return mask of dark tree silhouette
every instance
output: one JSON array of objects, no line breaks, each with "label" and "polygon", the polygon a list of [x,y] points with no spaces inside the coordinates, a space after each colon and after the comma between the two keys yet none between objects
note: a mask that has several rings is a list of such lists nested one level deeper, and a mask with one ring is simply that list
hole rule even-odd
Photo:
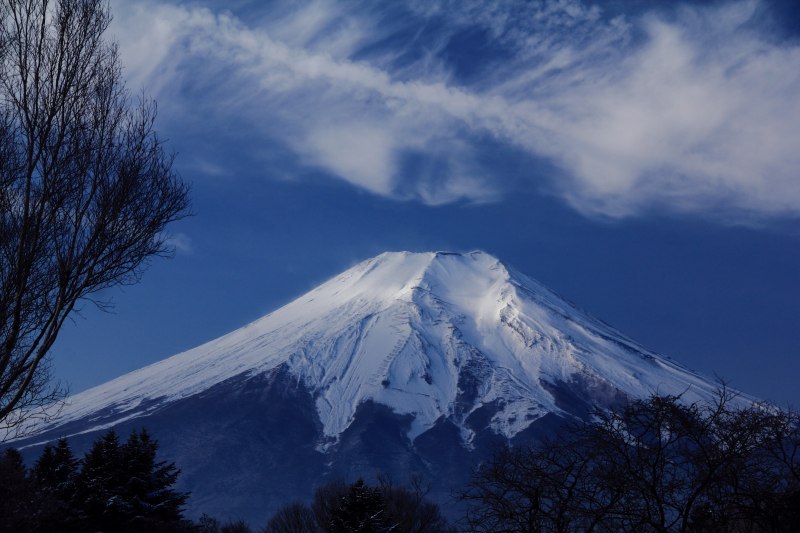
[{"label": "dark tree silhouette", "polygon": [[174,464],[156,461],[157,443],[143,430],[131,434],[126,443],[120,444],[117,435],[112,430],[97,441],[83,459],[83,465],[77,480],[76,504],[82,515],[82,519],[94,529],[113,531],[174,531],[182,522],[182,508],[188,496],[171,488],[180,473]]},{"label": "dark tree silhouette", "polygon": [[242,520],[230,520],[224,523],[213,517],[206,514],[204,514],[198,519],[197,523],[187,529],[193,533],[252,533],[250,527]]},{"label": "dark tree silhouette", "polygon": [[110,431],[95,442],[89,452],[84,457],[81,470],[76,481],[75,504],[80,513],[82,522],[99,531],[118,524],[125,518],[124,501],[119,498],[119,493],[125,481],[122,465],[119,439],[115,431]]},{"label": "dark tree silhouette", "polygon": [[66,439],[61,438],[55,446],[47,445],[35,464],[31,474],[33,483],[37,494],[37,511],[33,519],[41,531],[73,531],[77,527],[78,519],[77,511],[74,506],[74,499],[76,487],[76,480],[80,462],[73,454]]},{"label": "dark tree silhouette", "polygon": [[476,472],[470,488],[461,495],[470,505],[466,521],[471,530],[499,532],[512,531],[800,531],[800,419],[796,413],[758,404],[736,407],[732,395],[723,389],[714,404],[684,404],[674,395],[635,401],[617,413],[598,412],[593,422],[569,426],[556,437],[535,448],[527,447],[504,450]]},{"label": "dark tree silhouette", "polygon": [[453,530],[443,516],[438,505],[426,499],[429,487],[419,475],[412,475],[409,480],[410,484],[408,487],[395,485],[389,477],[379,476],[379,487],[384,497],[387,520],[392,526],[391,531],[409,533],[445,533]]},{"label": "dark tree silhouette", "polygon": [[340,500],[332,512],[329,529],[330,533],[376,533],[388,531],[390,526],[387,520],[385,501],[380,490],[365,484],[363,480],[359,478],[349,489],[347,493]]},{"label": "dark tree silhouette", "polygon": [[169,253],[164,234],[165,226],[188,213],[188,191],[172,168],[172,156],[165,152],[154,130],[155,104],[143,98],[132,102],[125,88],[116,46],[102,39],[111,17],[105,0],[3,0],[0,4],[0,429],[18,426],[23,416],[61,396],[62,391],[50,381],[46,357],[63,323],[81,301],[87,300],[106,287],[137,282],[149,258]]},{"label": "dark tree silhouette", "polygon": [[371,486],[360,480],[350,486],[339,479],[319,487],[315,492],[311,507],[299,502],[294,502],[283,507],[270,519],[265,530],[270,533],[311,533],[364,532],[427,533],[445,533],[453,530],[441,514],[439,506],[424,499],[427,492],[420,478],[412,477],[411,488],[396,486],[387,478],[381,477],[377,486]]},{"label": "dark tree silhouette", "polygon": [[27,471],[18,450],[8,448],[0,458],[0,531],[31,532],[56,531],[65,533],[102,531],[127,532],[172,533],[195,530],[191,523],[182,517],[182,508],[188,495],[172,489],[179,473],[174,464],[157,460],[157,443],[143,430],[131,434],[125,443],[121,443],[116,433],[110,431],[94,442],[92,447],[80,462],[75,458],[65,438],[55,444],[46,446],[32,469]]},{"label": "dark tree silhouette", "polygon": [[284,506],[276,512],[268,522],[264,533],[322,533],[324,530],[318,525],[313,511],[306,505],[300,502],[294,502]]},{"label": "dark tree silhouette", "polygon": [[0,456],[0,531],[7,531],[22,532],[33,531],[30,518],[34,511],[33,493],[33,487],[27,476],[26,469],[21,454],[15,449],[7,449]]},{"label": "dark tree silhouette", "polygon": [[316,488],[312,502],[311,508],[320,529],[326,532],[331,523],[334,510],[339,506],[341,501],[346,497],[349,491],[349,485],[340,479],[336,479]]}]

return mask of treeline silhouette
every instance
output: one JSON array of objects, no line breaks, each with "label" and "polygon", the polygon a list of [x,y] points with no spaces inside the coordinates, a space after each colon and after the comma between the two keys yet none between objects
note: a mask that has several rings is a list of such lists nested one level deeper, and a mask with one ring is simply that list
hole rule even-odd
[{"label": "treeline silhouette", "polygon": [[[144,430],[132,433],[124,443],[113,430],[96,440],[82,459],[75,458],[67,439],[61,439],[54,445],[47,445],[31,469],[26,468],[19,450],[7,448],[0,457],[0,532],[61,532],[65,533],[116,532],[126,533],[147,532],[247,533],[254,531],[242,520],[224,522],[205,514],[195,522],[184,517],[183,507],[189,495],[173,488],[180,472],[174,463],[157,460],[157,442]],[[273,533],[300,532],[402,531],[424,533],[434,533],[451,531],[438,506],[425,499],[426,490],[421,479],[412,477],[411,488],[396,486],[387,478],[381,477],[375,487],[360,480],[350,484],[337,480],[317,488],[311,506],[298,501],[281,508],[260,531]]]},{"label": "treeline silhouette", "polygon": [[735,397],[722,387],[713,403],[684,404],[678,396],[657,396],[632,402],[618,412],[597,412],[593,420],[570,425],[538,446],[502,450],[476,472],[469,488],[461,493],[461,499],[469,504],[465,524],[466,530],[485,532],[549,531],[724,532],[800,532],[800,418],[797,413],[764,404],[737,402]]},{"label": "treeline silhouette", "polygon": [[181,530],[186,525],[181,510],[189,494],[176,492],[172,487],[180,473],[174,464],[156,460],[157,443],[143,430],[131,434],[123,444],[114,431],[110,431],[96,441],[80,461],[74,456],[66,439],[59,440],[55,446],[48,445],[30,470],[26,469],[21,455],[16,449],[7,449],[0,460],[0,531],[17,532],[80,532],[95,531],[120,532],[149,531],[155,533]]},{"label": "treeline silhouette", "polygon": [[379,477],[377,486],[370,486],[360,479],[350,486],[339,479],[316,489],[311,506],[296,501],[283,507],[269,520],[264,533],[325,533],[380,532],[444,533],[454,530],[442,515],[439,506],[425,499],[426,490],[420,477],[412,477],[410,488],[396,486],[387,477]]},{"label": "treeline silhouette", "polygon": [[[413,476],[409,486],[398,486],[381,476],[373,486],[360,479],[355,482],[334,481],[317,488],[311,503],[295,502],[283,506],[258,531],[267,533],[438,532],[456,531],[503,532],[635,531],[640,532],[800,532],[800,417],[796,411],[736,399],[723,386],[714,402],[686,404],[677,396],[656,396],[632,402],[618,411],[597,411],[591,420],[567,424],[554,435],[533,446],[505,447],[474,471],[471,483],[455,495],[465,516],[450,525],[437,505],[427,499],[425,482]],[[254,531],[243,521],[222,522],[205,514],[196,522],[185,518],[182,511],[188,495],[173,488],[180,470],[172,463],[157,460],[157,443],[144,430],[132,433],[124,443],[112,430],[97,440],[81,460],[73,455],[65,438],[47,447],[29,470],[17,450],[7,449],[0,460],[0,531],[127,532],[162,532],[245,533]]]}]

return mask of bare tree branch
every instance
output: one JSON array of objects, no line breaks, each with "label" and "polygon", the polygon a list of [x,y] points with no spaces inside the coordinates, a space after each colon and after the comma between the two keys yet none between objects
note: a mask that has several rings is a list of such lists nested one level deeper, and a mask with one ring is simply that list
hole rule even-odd
[{"label": "bare tree branch", "polygon": [[733,394],[723,386],[712,404],[683,404],[678,396],[658,396],[633,402],[618,412],[597,412],[594,421],[571,424],[555,437],[537,446],[504,450],[477,471],[469,488],[460,495],[470,505],[465,522],[470,531],[642,531],[665,532],[705,531],[800,531],[800,415],[761,404],[736,406]]},{"label": "bare tree branch", "polygon": [[45,361],[62,325],[78,303],[111,286],[138,282],[150,258],[170,254],[164,238],[164,227],[188,214],[188,189],[173,170],[173,156],[166,152],[154,129],[156,103],[144,98],[132,101],[125,87],[116,45],[102,39],[111,17],[107,3],[100,0],[0,0],[0,424],[20,424],[24,413],[61,395],[60,388],[52,386]]}]

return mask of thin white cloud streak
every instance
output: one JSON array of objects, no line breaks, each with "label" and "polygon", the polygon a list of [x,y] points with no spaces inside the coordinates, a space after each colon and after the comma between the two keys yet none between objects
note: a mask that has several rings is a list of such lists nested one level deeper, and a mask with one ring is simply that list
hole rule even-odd
[{"label": "thin white cloud streak", "polygon": [[[456,141],[462,118],[486,103],[476,96],[440,83],[394,82],[388,73],[365,64],[335,58],[329,53],[321,53],[275,40],[267,32],[248,29],[232,16],[215,14],[206,9],[142,3],[116,7],[125,22],[112,30],[120,42],[131,84],[142,84],[169,102],[177,103],[182,95],[171,93],[185,81],[208,88],[209,101],[196,104],[217,115],[234,114],[268,125],[265,136],[278,136],[310,164],[320,166],[348,181],[374,193],[401,198],[413,198],[434,205],[462,199],[479,202],[496,198],[496,193],[474,169],[469,146]],[[434,180],[417,176],[418,187],[409,188],[398,173],[405,153],[431,153],[432,146],[449,171]],[[136,33],[135,42],[147,44],[142,48],[128,44],[128,33]],[[150,40],[140,29],[154,28],[155,36]],[[318,18],[304,14],[298,17],[319,24]],[[293,20],[294,36],[305,34]],[[305,10],[323,9],[312,3]],[[162,31],[167,24],[173,28],[172,32]],[[162,59],[156,62],[148,61],[149,56]]]},{"label": "thin white cloud streak", "polygon": [[167,247],[174,249],[176,253],[187,255],[191,255],[194,251],[194,249],[191,238],[187,234],[180,232],[179,233],[171,234],[166,237],[164,242]]},{"label": "thin white cloud streak", "polygon": [[[386,54],[359,61],[349,59],[364,45],[377,40],[368,21],[326,2],[312,2],[280,16],[274,23],[251,29],[229,14],[143,1],[115,5],[118,23],[115,27],[132,84],[144,84],[161,99],[180,100],[179,88],[188,84],[206,89],[209,100],[192,102],[204,112],[240,116],[262,126],[262,134],[287,144],[306,161],[373,193],[396,198],[413,198],[433,205],[460,200],[488,201],[503,190],[502,178],[476,162],[474,138],[485,134],[552,162],[564,171],[557,176],[530,175],[585,213],[616,217],[635,215],[654,207],[691,212],[734,212],[753,218],[800,214],[800,47],[769,42],[750,23],[758,2],[736,2],[713,8],[685,8],[669,21],[654,15],[631,21],[602,19],[599,11],[572,0],[559,2],[507,4],[506,9],[487,9],[484,3],[466,4],[462,12],[425,4],[426,16],[446,16],[453,32],[468,24],[482,24],[496,41],[514,52],[503,64],[487,65],[479,81],[458,85],[457,77],[449,75],[447,62],[434,53],[399,71]],[[437,160],[424,175],[409,176],[402,165],[410,154]],[[641,43],[631,44],[632,26],[645,34]],[[439,47],[449,38],[444,30]],[[450,14],[466,13],[464,20]]]}]

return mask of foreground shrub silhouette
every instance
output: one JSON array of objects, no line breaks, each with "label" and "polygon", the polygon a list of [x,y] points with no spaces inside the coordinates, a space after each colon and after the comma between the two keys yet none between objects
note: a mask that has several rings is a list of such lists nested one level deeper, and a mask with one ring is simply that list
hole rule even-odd
[{"label": "foreground shrub silhouette", "polygon": [[242,520],[230,520],[223,523],[218,519],[207,514],[203,514],[194,525],[191,531],[194,533],[252,533],[251,528]]},{"label": "foreground shrub silhouette", "polygon": [[469,488],[460,495],[469,505],[466,521],[469,530],[498,532],[525,531],[800,531],[800,435],[798,414],[759,404],[736,407],[734,395],[722,388],[713,404],[683,404],[677,396],[657,396],[633,402],[619,412],[597,412],[594,421],[570,426],[537,448],[504,449],[476,472]]},{"label": "foreground shrub silhouette", "polygon": [[370,486],[360,479],[351,485],[338,480],[317,488],[311,507],[297,501],[283,507],[269,520],[265,532],[272,533],[372,533],[386,532],[409,533],[436,533],[452,531],[441,514],[439,507],[425,499],[426,492],[419,478],[412,478],[412,488],[394,486],[388,478],[380,478],[377,486]]}]

